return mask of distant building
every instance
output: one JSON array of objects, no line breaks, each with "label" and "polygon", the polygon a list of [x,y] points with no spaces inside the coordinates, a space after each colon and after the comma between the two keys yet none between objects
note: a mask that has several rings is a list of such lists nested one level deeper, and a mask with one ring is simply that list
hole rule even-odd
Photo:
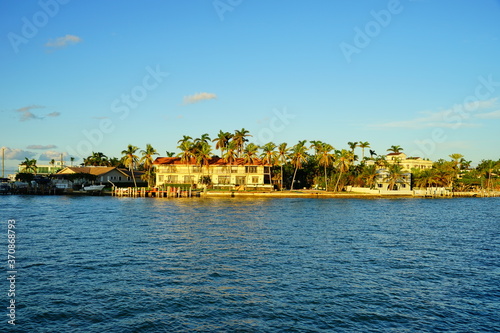
[{"label": "distant building", "polygon": [[[95,182],[102,183],[104,186],[107,182],[110,185],[114,184],[118,186],[125,183],[130,184],[133,180],[132,173],[128,169],[122,168],[99,166],[90,166],[86,167],[66,167],[55,174],[61,176],[71,174],[84,173],[96,176]],[[145,173],[141,171],[134,171],[134,176],[139,187],[140,186],[147,186],[147,183],[141,180],[141,176]]]},{"label": "distant building", "polygon": [[389,171],[385,169],[379,169],[375,178],[375,185],[378,190],[382,191],[388,191],[411,192],[411,173],[407,172],[402,174],[395,180],[392,185],[391,175]]},{"label": "distant building", "polygon": [[245,163],[243,158],[238,158],[231,164],[227,163],[224,159],[217,157],[212,157],[209,161],[207,166],[202,166],[193,159],[186,163],[181,161],[180,157],[158,157],[153,163],[156,173],[156,186],[171,184],[195,184],[202,187],[209,184],[216,188],[232,189],[236,188],[241,189],[261,189],[270,190],[273,188],[269,175],[271,166],[263,164],[260,159],[255,159],[255,163]]},{"label": "distant building", "polygon": [[[432,168],[433,161],[429,160],[425,160],[419,157],[407,157],[406,153],[399,152],[401,153],[391,153],[387,154],[385,159],[389,164],[393,164],[398,163],[400,164],[404,172],[411,172],[412,169],[428,169]],[[366,165],[371,165],[375,164],[375,160],[368,160]],[[380,168],[384,168],[382,165]]]},{"label": "distant building", "polygon": [[[55,161],[54,165],[50,164],[37,164],[36,173],[36,174],[42,176],[46,176],[52,174],[54,174],[65,167],[64,161]],[[21,173],[27,172],[25,170],[25,166],[20,164],[18,167],[18,172]]]}]

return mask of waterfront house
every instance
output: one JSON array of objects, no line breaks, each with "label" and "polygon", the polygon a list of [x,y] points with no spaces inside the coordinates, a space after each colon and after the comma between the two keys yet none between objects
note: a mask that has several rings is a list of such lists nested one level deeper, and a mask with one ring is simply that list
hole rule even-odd
[{"label": "waterfront house", "polygon": [[[54,161],[54,164],[37,164],[36,173],[38,175],[43,176],[47,176],[51,174],[54,174],[65,167],[64,162],[62,161]],[[18,167],[18,172],[21,173],[27,172],[25,166],[20,164]]]},{"label": "waterfront house", "polygon": [[381,191],[379,192],[390,191],[407,192],[411,194],[411,173],[408,172],[400,174],[396,179],[392,179],[391,175],[389,171],[385,169],[379,169],[375,178],[375,188]]},{"label": "waterfront house", "polygon": [[155,168],[156,176],[156,185],[159,186],[173,184],[192,184],[201,187],[210,186],[214,188],[229,189],[248,189],[271,190],[273,189],[270,178],[270,165],[266,165],[260,159],[256,159],[251,163],[247,162],[242,158],[237,158],[231,163],[226,162],[224,159],[217,157],[210,158],[207,165],[201,165],[193,158],[187,162],[183,162],[179,157],[157,157],[153,164]]},{"label": "waterfront house", "polygon": [[[123,168],[100,166],[88,166],[86,167],[66,167],[58,172],[57,171],[56,178],[63,179],[65,175],[78,174],[86,174],[94,176],[94,182],[110,186],[115,185],[120,187],[127,186],[133,186],[133,180],[132,173],[127,169]],[[147,182],[141,180],[141,176],[145,173],[141,171],[134,171],[134,175],[136,180],[137,186],[141,187],[143,186],[147,186]]]},{"label": "waterfront house", "polygon": [[433,165],[433,161],[423,159],[419,157],[409,157],[404,153],[400,152],[398,153],[391,153],[386,155],[386,161],[390,164],[399,163],[402,167],[403,171],[409,172],[413,169],[431,169]]}]

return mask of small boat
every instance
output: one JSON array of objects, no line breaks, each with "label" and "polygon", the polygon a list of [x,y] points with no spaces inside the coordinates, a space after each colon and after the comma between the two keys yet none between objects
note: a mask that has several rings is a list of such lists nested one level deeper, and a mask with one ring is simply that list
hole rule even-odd
[{"label": "small boat", "polygon": [[89,192],[98,191],[102,191],[105,186],[106,185],[86,185],[88,186],[82,185],[82,189],[85,191]]}]

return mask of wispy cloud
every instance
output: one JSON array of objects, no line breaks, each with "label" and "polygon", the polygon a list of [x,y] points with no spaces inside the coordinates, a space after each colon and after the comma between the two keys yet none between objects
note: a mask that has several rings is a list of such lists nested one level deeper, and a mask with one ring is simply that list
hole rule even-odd
[{"label": "wispy cloud", "polygon": [[471,102],[472,103],[458,104],[450,108],[438,111],[425,111],[419,112],[422,116],[407,120],[403,120],[371,125],[372,127],[393,128],[401,128],[418,129],[434,127],[449,128],[479,127],[480,125],[470,121],[472,115],[479,118],[483,115],[483,118],[488,116],[493,117],[495,116],[495,112],[487,113],[478,113],[482,110],[491,108],[496,105],[497,98],[493,98],[488,100]]},{"label": "wispy cloud", "polygon": [[21,113],[20,121],[26,121],[34,119],[39,119],[39,120],[43,119],[47,117],[57,117],[61,115],[61,113],[59,112],[53,112],[43,115],[36,115],[36,114],[32,112],[32,110],[43,109],[45,108],[45,106],[39,105],[30,105],[14,110],[17,112]]},{"label": "wispy cloud", "polygon": [[3,147],[1,148],[5,148],[5,158],[9,160],[22,160],[25,158],[32,158],[36,156],[36,154],[32,152],[23,150],[21,149],[12,149],[7,147]]},{"label": "wispy cloud", "polygon": [[217,95],[212,93],[203,92],[201,93],[197,93],[193,95],[184,97],[183,104],[191,104],[200,102],[204,100],[216,99],[217,97]]},{"label": "wispy cloud", "polygon": [[44,45],[49,48],[58,49],[63,48],[69,45],[76,44],[82,42],[82,39],[78,36],[66,34],[65,36],[56,38],[57,39],[51,39]]},{"label": "wispy cloud", "polygon": [[27,149],[33,149],[38,150],[53,149],[58,147],[55,145],[30,145],[25,148]]},{"label": "wispy cloud", "polygon": [[477,118],[486,119],[500,119],[500,110],[495,111],[486,113],[481,113],[476,115]]},{"label": "wispy cloud", "polygon": [[25,121],[33,119],[41,119],[40,117],[31,112],[31,110],[36,109],[40,109],[45,108],[45,106],[37,105],[32,105],[28,106],[22,107],[21,108],[14,110],[21,113],[21,116],[20,121]]}]

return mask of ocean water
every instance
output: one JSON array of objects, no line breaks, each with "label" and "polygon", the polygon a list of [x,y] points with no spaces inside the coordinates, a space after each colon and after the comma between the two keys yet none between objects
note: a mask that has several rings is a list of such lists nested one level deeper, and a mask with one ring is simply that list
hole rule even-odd
[{"label": "ocean water", "polygon": [[[500,332],[500,198],[420,199],[242,199],[238,198],[216,199],[190,198],[166,199],[59,196],[0,196],[2,228],[3,276],[0,286],[2,316],[1,331],[26,332],[472,332]],[[16,220],[15,239],[15,325],[8,324],[9,288],[7,260],[8,219]]]}]

